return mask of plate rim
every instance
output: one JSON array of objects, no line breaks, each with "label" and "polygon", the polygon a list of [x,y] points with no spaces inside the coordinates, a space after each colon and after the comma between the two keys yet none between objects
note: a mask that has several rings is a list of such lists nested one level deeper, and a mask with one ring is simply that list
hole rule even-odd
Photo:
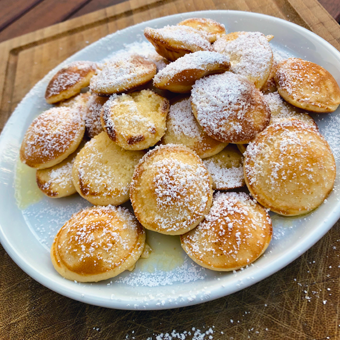
[{"label": "plate rim", "polygon": [[[126,305],[127,301],[123,300],[98,297],[87,295],[82,298],[80,294],[76,289],[76,285],[72,288],[62,285],[53,281],[53,279],[43,274],[23,257],[18,254],[15,248],[7,238],[0,222],[0,241],[5,250],[14,262],[29,276],[44,286],[53,291],[74,300],[102,307],[126,310],[156,310],[176,308],[190,306],[209,301],[229,295],[255,284],[272,275],[288,265],[309,249],[327,233],[337,221],[340,216],[340,201],[334,208],[331,215],[321,223],[318,229],[313,231],[308,237],[307,242],[299,243],[294,247],[289,250],[288,254],[284,253],[273,262],[278,265],[274,266],[272,262],[264,267],[262,271],[256,275],[256,278],[245,283],[240,287],[233,286],[227,289],[221,285],[203,299],[204,293],[202,289],[196,292],[196,297],[191,301],[186,300],[177,302],[168,302],[164,305],[157,305],[153,302],[148,305],[139,305],[133,308]],[[209,13],[215,14],[220,14],[224,12],[252,17],[258,17],[280,22],[284,25],[291,25],[300,30],[327,47],[340,61],[340,52],[328,42],[313,32],[303,27],[289,21],[269,15],[259,13],[230,10],[204,10],[200,11],[186,12],[157,18],[128,27],[110,34],[101,38],[92,44],[78,51],[59,64],[49,72],[39,81],[34,85],[17,106],[6,123],[0,136],[0,160],[3,160],[4,154],[4,150],[1,146],[10,127],[12,122],[20,112],[20,107],[25,104],[27,98],[35,89],[42,82],[51,75],[72,59],[77,58],[78,54],[83,53],[86,49],[102,40],[119,32],[124,34],[130,30],[148,23],[155,25],[160,22],[165,18],[173,18],[190,15],[209,16]]]}]

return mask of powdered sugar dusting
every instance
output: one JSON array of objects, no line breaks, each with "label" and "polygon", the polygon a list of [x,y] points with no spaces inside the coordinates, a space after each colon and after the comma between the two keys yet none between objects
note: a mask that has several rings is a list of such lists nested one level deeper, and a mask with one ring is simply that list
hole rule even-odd
[{"label": "powdered sugar dusting", "polygon": [[159,29],[145,28],[144,32],[146,36],[148,35],[153,36],[160,40],[174,42],[177,48],[189,49],[192,52],[205,50],[210,52],[212,49],[208,37],[207,33],[195,29],[191,27],[185,26],[166,26]]},{"label": "powdered sugar dusting", "polygon": [[179,138],[182,134],[186,136],[200,140],[202,139],[201,134],[194,116],[193,116],[191,108],[191,103],[189,98],[180,101],[172,105],[171,105],[168,117],[169,121],[167,125],[167,129],[171,131],[170,133],[172,133]]},{"label": "powdered sugar dusting", "polygon": [[166,79],[170,79],[179,73],[185,70],[205,70],[213,65],[220,65],[220,67],[224,67],[228,66],[229,62],[229,58],[228,57],[216,52],[202,51],[198,51],[198,52],[187,54],[182,57],[171,63],[159,72],[154,78],[154,82],[155,84]]},{"label": "powdered sugar dusting", "polygon": [[224,190],[241,187],[244,185],[243,165],[238,166],[226,167],[222,162],[217,159],[210,158],[203,160],[203,162],[207,168],[211,175],[214,183],[217,190],[223,189]]},{"label": "powdered sugar dusting", "polygon": [[265,36],[259,32],[239,32],[239,36],[234,40],[230,41],[226,41],[226,39],[222,38],[217,39],[213,46],[216,51],[225,54],[230,57],[231,67],[231,71],[246,77],[251,81],[255,78],[260,78],[267,74],[271,66],[273,58],[271,48]]}]

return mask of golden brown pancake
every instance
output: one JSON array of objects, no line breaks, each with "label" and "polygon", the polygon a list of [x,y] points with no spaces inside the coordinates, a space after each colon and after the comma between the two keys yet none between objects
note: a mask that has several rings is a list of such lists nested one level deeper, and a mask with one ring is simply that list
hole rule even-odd
[{"label": "golden brown pancake", "polygon": [[67,279],[82,282],[96,282],[114,277],[126,270],[134,266],[144,250],[145,240],[145,231],[132,214],[126,208],[108,206],[110,207],[95,207],[82,210],[71,217],[59,231],[54,240],[51,250],[51,257],[52,263],[57,272]]},{"label": "golden brown pancake", "polygon": [[147,153],[135,169],[130,191],[130,198],[136,217],[145,228],[164,234],[173,235],[180,235],[192,229],[201,221],[208,212],[210,208],[212,200],[212,187],[211,178],[207,170],[198,156],[192,151],[184,146],[174,145],[167,145],[157,147]]},{"label": "golden brown pancake", "polygon": [[154,87],[178,93],[186,93],[190,92],[196,80],[211,74],[222,73],[229,70],[230,65],[229,58],[217,52],[201,51],[187,54],[173,62],[157,73],[153,80]]},{"label": "golden brown pancake", "polygon": [[203,158],[209,157],[220,152],[227,144],[218,141],[208,136],[197,122],[197,121],[192,113],[191,105],[189,97],[185,97],[172,104],[167,118],[167,130],[162,140],[162,144],[180,144],[184,145],[197,153],[197,155]]},{"label": "golden brown pancake", "polygon": [[165,98],[149,90],[143,90],[129,94],[115,95],[103,106],[101,118],[102,125],[109,137],[121,147],[127,150],[144,150],[156,144],[161,139],[165,132],[166,128],[166,117],[169,110],[169,101]]},{"label": "golden brown pancake", "polygon": [[273,93],[269,93],[263,96],[270,109],[271,113],[271,119],[270,124],[274,124],[281,121],[285,119],[292,119],[292,118],[300,120],[306,124],[319,129],[313,118],[305,111],[291,105],[281,98],[277,91]]},{"label": "golden brown pancake", "polygon": [[273,53],[266,37],[261,32],[234,32],[220,37],[213,45],[215,51],[224,54],[230,58],[231,67],[230,70],[235,73],[244,76],[251,82],[255,84],[256,88],[261,89],[269,77],[273,62]]},{"label": "golden brown pancake", "polygon": [[333,155],[327,142],[315,128],[307,125],[296,119],[292,119],[271,125],[258,135],[255,140],[248,145],[245,155],[244,168],[245,181],[251,194],[260,204],[276,213],[289,216],[305,214],[318,207],[330,193],[334,184],[336,172],[336,167]]},{"label": "golden brown pancake", "polygon": [[213,156],[205,159],[204,158],[203,162],[206,167],[211,175],[213,182],[213,190],[226,190],[233,189],[241,187],[245,185],[243,171],[243,159],[242,155],[235,145],[230,144],[220,152]]},{"label": "golden brown pancake", "polygon": [[74,186],[72,178],[72,169],[75,157],[81,149],[85,144],[84,140],[79,146],[77,150],[60,163],[50,168],[43,169],[37,170],[36,175],[36,181],[39,188],[46,196],[53,198],[59,198],[69,196],[77,192]]},{"label": "golden brown pancake", "polygon": [[125,55],[115,57],[106,63],[100,72],[91,79],[90,88],[92,92],[101,95],[109,95],[115,93],[125,92],[146,83],[151,80],[156,73],[156,65],[151,61],[141,56],[135,54],[133,55]]},{"label": "golden brown pancake", "polygon": [[46,101],[51,104],[59,102],[65,100],[74,96],[79,93],[80,93],[81,89],[86,87],[90,84],[90,80],[95,73],[97,69],[97,64],[93,62],[85,61],[78,61],[70,64],[64,67],[56,73],[50,81],[48,85],[46,90],[45,97]]},{"label": "golden brown pancake", "polygon": [[173,61],[189,53],[200,51],[212,51],[212,49],[207,33],[188,26],[166,26],[159,29],[148,28],[150,27],[145,28],[144,33],[145,37],[152,43],[158,53],[167,59]]},{"label": "golden brown pancake", "polygon": [[191,100],[193,113],[205,132],[211,137],[219,141],[227,143],[246,143],[255,138],[256,134],[263,130],[269,124],[270,118],[270,111],[263,99],[262,93],[251,83],[245,78],[239,75],[228,72],[221,74],[213,75],[197,80],[191,92]]},{"label": "golden brown pancake", "polygon": [[142,151],[128,151],[121,148],[109,138],[104,131],[90,140],[78,154],[74,162],[72,173],[74,186],[80,195],[94,205],[119,205],[125,202],[129,199],[129,190],[134,168],[145,153]]},{"label": "golden brown pancake", "polygon": [[231,271],[236,270],[250,264],[260,257],[266,250],[272,238],[272,227],[271,220],[266,210],[249,197],[246,193],[222,192],[215,194],[211,210],[204,220],[195,229],[181,236],[181,243],[182,247],[189,257],[198,264],[206,268],[217,271]]},{"label": "golden brown pancake", "polygon": [[42,169],[51,167],[61,162],[77,149],[84,135],[85,127],[83,116],[81,110],[65,107],[55,107],[44,112],[33,120],[24,137],[20,151],[20,158],[22,162],[33,168]]},{"label": "golden brown pancake", "polygon": [[281,62],[277,66],[275,80],[277,85],[279,94],[289,103],[297,107],[307,110],[320,113],[335,111],[340,103],[340,88],[333,76],[326,70],[322,67],[314,63],[297,58],[290,58]]},{"label": "golden brown pancake", "polygon": [[177,24],[178,25],[188,26],[193,28],[199,31],[202,31],[206,33],[210,42],[211,43],[215,42],[218,37],[223,34],[225,34],[225,26],[211,19],[205,18],[191,18],[183,21]]}]

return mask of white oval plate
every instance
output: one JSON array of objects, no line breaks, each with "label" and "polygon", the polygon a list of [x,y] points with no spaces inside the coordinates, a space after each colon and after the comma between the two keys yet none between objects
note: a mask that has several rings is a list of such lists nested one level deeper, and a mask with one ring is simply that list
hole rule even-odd
[{"label": "white oval plate", "polygon": [[[65,64],[71,61],[82,60],[100,61],[116,50],[124,48],[124,44],[143,41],[143,31],[145,27],[160,27],[173,24],[190,17],[205,17],[214,19],[224,24],[228,32],[239,31],[258,31],[276,36],[271,43],[274,50],[284,54],[304,58],[325,67],[340,84],[340,53],[322,38],[301,27],[286,21],[272,17],[253,13],[233,11],[201,11],[169,16],[136,25],[110,35],[85,48],[71,57],[36,84],[15,110],[4,129],[0,139],[0,229],[1,243],[14,261],[30,276],[47,287],[70,298],[99,306],[122,309],[161,309],[187,306],[218,298],[233,293],[262,280],[290,263],[317,242],[334,224],[340,216],[339,174],[337,174],[335,188],[325,203],[311,214],[298,218],[285,218],[272,214],[274,231],[273,241],[264,256],[247,268],[234,273],[223,273],[206,270],[193,263],[179,248],[178,239],[149,233],[148,237],[155,250],[153,260],[141,260],[133,273],[127,272],[112,280],[91,284],[81,284],[64,279],[55,272],[49,257],[49,248],[57,231],[72,214],[88,204],[82,199],[76,196],[58,200],[44,198],[22,210],[18,208],[15,198],[15,172],[20,144],[26,130],[36,115],[49,107],[44,100],[45,88],[52,75]],[[334,113],[315,116],[321,131],[331,145],[338,167],[340,160],[340,133],[340,109]]]}]

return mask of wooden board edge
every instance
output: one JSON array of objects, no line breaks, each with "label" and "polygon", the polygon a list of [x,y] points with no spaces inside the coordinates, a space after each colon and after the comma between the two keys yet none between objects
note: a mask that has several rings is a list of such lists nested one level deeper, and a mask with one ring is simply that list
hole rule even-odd
[{"label": "wooden board edge", "polygon": [[311,27],[312,31],[333,45],[336,49],[340,51],[340,26],[335,20],[320,3],[316,0],[287,0],[296,11],[303,20]]}]

